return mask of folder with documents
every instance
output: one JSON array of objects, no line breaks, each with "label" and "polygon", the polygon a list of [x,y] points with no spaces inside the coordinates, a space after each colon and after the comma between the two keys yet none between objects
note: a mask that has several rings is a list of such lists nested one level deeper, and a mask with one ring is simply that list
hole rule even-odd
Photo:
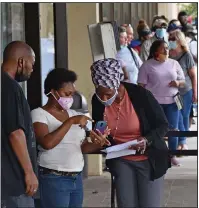
[{"label": "folder with documents", "polygon": [[109,147],[103,150],[100,151],[107,153],[106,158],[107,159],[117,158],[123,156],[129,155],[133,155],[136,154],[136,150],[130,150],[129,147],[135,145],[139,144],[140,142],[141,141],[134,140],[132,141],[130,141],[122,144],[111,146],[113,147]]}]

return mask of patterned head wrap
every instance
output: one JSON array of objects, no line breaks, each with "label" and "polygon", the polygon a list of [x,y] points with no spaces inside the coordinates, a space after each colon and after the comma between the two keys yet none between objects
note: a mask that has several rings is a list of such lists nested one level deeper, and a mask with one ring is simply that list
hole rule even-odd
[{"label": "patterned head wrap", "polygon": [[92,80],[96,88],[99,86],[100,86],[111,89],[118,89],[120,85],[120,80],[121,82],[124,78],[123,70],[122,69],[119,61],[112,58],[109,58],[105,59],[99,60],[93,63],[91,67],[91,72]]}]

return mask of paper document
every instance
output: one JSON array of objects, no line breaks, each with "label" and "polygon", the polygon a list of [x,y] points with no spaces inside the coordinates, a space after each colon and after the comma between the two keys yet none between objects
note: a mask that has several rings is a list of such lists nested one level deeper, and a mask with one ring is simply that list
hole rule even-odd
[{"label": "paper document", "polygon": [[116,152],[111,152],[106,155],[106,159],[118,158],[119,157],[123,156],[132,155],[136,154],[136,150],[132,150],[126,149],[125,150],[121,150]]},{"label": "paper document", "polygon": [[115,145],[111,147],[109,147],[103,150],[100,150],[106,153],[114,152],[126,149],[130,148],[128,147],[130,146],[139,144],[141,142],[136,141],[138,140],[132,140],[134,141],[130,141],[122,144]]},{"label": "paper document", "polygon": [[136,140],[132,140],[134,141],[130,141],[122,144],[111,146],[113,147],[109,147],[103,150],[100,151],[107,153],[106,158],[106,159],[110,159],[119,157],[133,154],[136,154],[136,150],[129,150],[129,147],[135,145],[139,144],[141,142]]}]

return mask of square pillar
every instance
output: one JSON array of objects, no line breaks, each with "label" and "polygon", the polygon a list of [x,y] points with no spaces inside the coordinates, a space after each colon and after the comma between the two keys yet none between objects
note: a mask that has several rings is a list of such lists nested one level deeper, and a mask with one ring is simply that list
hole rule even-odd
[{"label": "square pillar", "polygon": [[[76,85],[77,90],[81,92],[86,98],[88,103],[90,112],[91,112],[91,99],[94,92],[94,87],[91,78],[90,67],[93,62],[87,25],[94,24],[99,22],[99,3],[66,3],[67,13],[68,37],[68,54],[69,70],[72,70],[76,72],[78,76],[78,79]],[[102,175],[102,155],[88,155],[88,175]]]}]

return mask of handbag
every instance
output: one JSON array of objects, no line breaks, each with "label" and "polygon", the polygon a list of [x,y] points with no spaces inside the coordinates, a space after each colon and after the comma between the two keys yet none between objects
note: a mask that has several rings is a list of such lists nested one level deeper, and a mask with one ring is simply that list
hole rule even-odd
[{"label": "handbag", "polygon": [[174,100],[178,108],[178,110],[181,110],[183,107],[183,100],[179,92],[174,96]]}]

